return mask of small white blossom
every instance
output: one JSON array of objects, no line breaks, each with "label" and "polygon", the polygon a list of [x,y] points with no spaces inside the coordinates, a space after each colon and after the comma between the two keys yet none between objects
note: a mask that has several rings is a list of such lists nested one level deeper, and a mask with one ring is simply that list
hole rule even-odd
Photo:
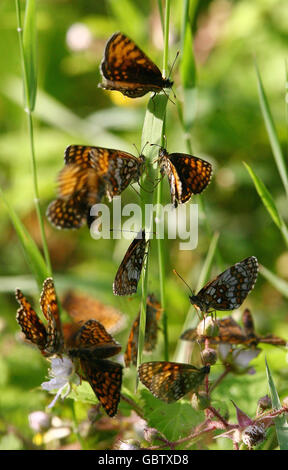
[{"label": "small white blossom", "polygon": [[31,413],[30,413],[28,417],[29,424],[31,429],[36,432],[40,432],[49,428],[51,423],[51,416],[50,416],[46,413],[42,411],[36,411]]},{"label": "small white blossom", "polygon": [[79,385],[80,381],[79,376],[75,374],[74,367],[72,362],[69,358],[65,356],[61,358],[56,357],[51,359],[51,369],[49,370],[50,380],[41,384],[42,389],[50,392],[58,390],[53,400],[49,405],[48,408],[52,408],[60,396],[63,400],[70,392],[72,383]]}]

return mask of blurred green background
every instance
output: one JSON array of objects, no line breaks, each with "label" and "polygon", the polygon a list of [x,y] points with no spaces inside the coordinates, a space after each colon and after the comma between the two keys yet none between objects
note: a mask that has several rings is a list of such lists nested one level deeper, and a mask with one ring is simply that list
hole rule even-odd
[{"label": "blurred green background", "polygon": [[[254,58],[256,57],[283,150],[287,152],[287,118],[285,98],[288,8],[285,0],[203,0],[191,2],[193,21],[194,49],[197,69],[197,111],[191,131],[191,140],[194,154],[211,162],[214,168],[213,179],[203,197],[207,220],[212,232],[218,231],[220,235],[218,247],[223,263],[221,267],[215,261],[211,276],[247,256],[255,255],[262,264],[288,283],[288,250],[279,232],[264,208],[243,163],[247,162],[269,189],[282,216],[287,221],[287,201],[273,157],[259,104]],[[57,175],[63,165],[63,152],[69,144],[86,144],[122,149],[135,154],[134,144],[140,148],[142,126],[149,96],[134,100],[96,88],[100,78],[99,67],[106,41],[112,33],[119,30],[130,36],[161,68],[163,46],[161,25],[157,1],[107,0],[96,2],[85,0],[42,0],[37,2],[37,20],[38,88],[34,122],[36,151],[41,204],[44,213],[48,204],[55,196]],[[47,364],[37,352],[21,342],[15,317],[17,305],[13,294],[16,286],[35,299],[35,308],[39,311],[37,286],[31,275],[7,212],[0,203],[0,295],[1,303],[0,326],[0,448],[28,448],[34,432],[28,427],[27,412],[45,408],[51,397],[37,389],[47,373]],[[17,212],[35,240],[40,246],[40,235],[33,202],[32,176],[26,115],[23,110],[23,94],[14,2],[2,0],[0,6],[1,62],[0,87],[0,183],[6,197]],[[127,247],[126,240],[93,240],[86,226],[77,231],[57,231],[44,220],[57,288],[60,295],[69,288],[82,290],[109,304],[116,306],[128,316],[128,326],[117,338],[125,345],[131,323],[139,308],[140,294],[131,299],[113,297],[111,286],[118,266]],[[203,216],[200,221],[198,248],[192,252],[179,251],[178,241],[166,241],[166,285],[169,341],[172,356],[189,307],[187,291],[171,271],[175,267],[192,287],[196,286],[211,238]],[[245,305],[250,307],[254,316],[258,333],[273,333],[288,338],[287,298],[260,276]],[[175,104],[168,103],[166,135],[168,152],[186,152],[184,134]],[[170,65],[180,47],[183,1],[171,1]],[[287,368],[285,351],[267,347],[266,351],[272,370],[280,373],[279,393],[287,394]],[[149,290],[159,296],[159,288],[156,243],[152,243]],[[173,71],[174,90],[180,103],[183,96],[179,71],[181,56]],[[134,191],[129,188],[123,195],[123,203],[140,201]],[[255,403],[245,403],[239,396],[238,405],[253,414]],[[264,352],[255,363],[259,371],[264,370]],[[168,204],[169,189],[166,181],[165,187]],[[161,340],[157,354],[161,356]]]}]

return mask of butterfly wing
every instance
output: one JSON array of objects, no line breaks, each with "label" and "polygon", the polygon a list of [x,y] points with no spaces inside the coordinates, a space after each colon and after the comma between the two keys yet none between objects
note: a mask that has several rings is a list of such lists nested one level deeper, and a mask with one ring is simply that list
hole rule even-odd
[{"label": "butterfly wing", "polygon": [[142,96],[151,91],[159,92],[165,87],[171,87],[173,83],[168,80],[163,79],[162,75],[159,69],[133,41],[123,34],[119,32],[112,35],[106,44],[104,57],[101,63],[100,70],[103,77],[103,83],[99,84],[100,87],[111,90],[117,90],[121,92],[125,95],[133,98]]},{"label": "butterfly wing", "polygon": [[67,293],[62,301],[62,305],[74,322],[85,322],[91,319],[95,319],[105,327],[108,332],[112,333],[120,330],[125,325],[126,318],[122,313],[113,307],[106,305],[94,298],[86,294],[82,294],[69,291]]},{"label": "butterfly wing", "polygon": [[86,378],[93,390],[108,416],[113,417],[117,412],[120,396],[122,380],[122,366],[111,361],[105,360],[92,361],[81,359],[81,368],[84,373]]},{"label": "butterfly wing", "polygon": [[58,229],[79,229],[86,222],[87,218],[88,210],[87,199],[80,194],[82,193],[76,193],[67,199],[63,199],[59,198],[51,202],[47,208],[46,215],[51,224]]},{"label": "butterfly wing", "polygon": [[212,175],[212,165],[206,161],[191,155],[178,153],[171,153],[168,157],[173,167],[173,171],[176,171],[178,176],[178,184],[176,190],[176,200],[180,203],[185,203],[190,199],[192,195],[199,194],[203,192],[210,182]]},{"label": "butterfly wing", "polygon": [[27,340],[30,341],[37,346],[42,351],[44,350],[47,343],[47,334],[46,329],[44,325],[32,307],[23,294],[20,289],[16,289],[15,295],[20,307],[17,311],[16,319],[22,330]]},{"label": "butterfly wing", "polygon": [[190,301],[200,307],[203,312],[208,312],[210,309],[223,311],[236,309],[241,305],[249,293],[253,288],[257,279],[258,271],[258,262],[256,257],[251,256],[237,263],[226,270],[213,280],[205,285],[196,296],[191,296]]},{"label": "butterfly wing", "polygon": [[145,239],[145,233],[144,229],[141,233],[142,238],[139,237],[140,232],[132,242],[129,247],[119,267],[114,280],[113,287],[113,291],[114,295],[130,295],[136,292],[141,273],[147,242]]},{"label": "butterfly wing", "polygon": [[124,356],[125,367],[129,367],[131,363],[136,366],[137,364],[138,345],[139,333],[139,328],[140,314],[138,314],[132,325],[128,339],[128,340]]},{"label": "butterfly wing", "polygon": [[115,341],[113,337],[108,333],[102,324],[95,320],[90,319],[82,326],[76,334],[73,346],[69,351],[70,356],[74,357],[100,359],[113,356],[121,351],[121,345]]},{"label": "butterfly wing", "polygon": [[167,403],[175,402],[189,392],[197,390],[199,386],[203,383],[205,375],[209,373],[210,367],[206,366],[199,369],[189,364],[170,362],[166,362],[151,362],[143,363],[139,366],[138,371],[139,377],[141,381],[152,393],[156,397]]},{"label": "butterfly wing", "polygon": [[47,327],[47,344],[45,349],[49,355],[61,352],[63,348],[63,344],[64,342],[63,338],[61,322],[60,317],[57,301],[55,289],[54,282],[52,278],[48,278],[43,282],[43,287],[40,298],[40,306],[43,313],[48,322]]}]

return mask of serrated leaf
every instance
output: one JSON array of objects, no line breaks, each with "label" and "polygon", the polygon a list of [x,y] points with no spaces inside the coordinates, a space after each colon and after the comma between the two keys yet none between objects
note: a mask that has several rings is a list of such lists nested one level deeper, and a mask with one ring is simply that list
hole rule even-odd
[{"label": "serrated leaf", "polygon": [[143,410],[144,408],[144,418],[150,427],[155,428],[166,437],[169,441],[173,441],[189,435],[192,431],[194,427],[198,425],[203,419],[202,413],[195,411],[190,404],[182,400],[171,404],[167,404],[159,400],[146,390],[142,390],[141,393],[144,403]]}]

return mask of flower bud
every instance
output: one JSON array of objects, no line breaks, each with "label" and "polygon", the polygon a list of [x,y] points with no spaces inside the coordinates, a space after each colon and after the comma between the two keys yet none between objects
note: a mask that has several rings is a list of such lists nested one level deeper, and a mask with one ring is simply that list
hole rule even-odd
[{"label": "flower bud", "polygon": [[262,397],[258,400],[257,406],[258,404],[257,411],[257,415],[260,414],[266,410],[272,408],[272,403],[271,398],[267,395],[266,395]]},{"label": "flower bud", "polygon": [[206,392],[200,392],[196,393],[193,393],[191,401],[191,404],[194,409],[200,411],[198,410],[203,410],[210,406],[211,405],[211,401],[209,396],[208,396]]},{"label": "flower bud", "polygon": [[249,426],[243,431],[241,437],[244,444],[250,449],[264,440],[266,435],[264,423],[258,423]]},{"label": "flower bud", "polygon": [[205,348],[202,352],[202,358],[205,366],[206,365],[213,365],[216,363],[217,359],[217,353],[215,349],[209,348]]},{"label": "flower bud", "polygon": [[197,328],[197,332],[198,336],[209,337],[213,337],[217,336],[219,332],[219,328],[216,322],[211,318],[213,317],[207,317],[209,318],[204,318],[199,324]]}]

